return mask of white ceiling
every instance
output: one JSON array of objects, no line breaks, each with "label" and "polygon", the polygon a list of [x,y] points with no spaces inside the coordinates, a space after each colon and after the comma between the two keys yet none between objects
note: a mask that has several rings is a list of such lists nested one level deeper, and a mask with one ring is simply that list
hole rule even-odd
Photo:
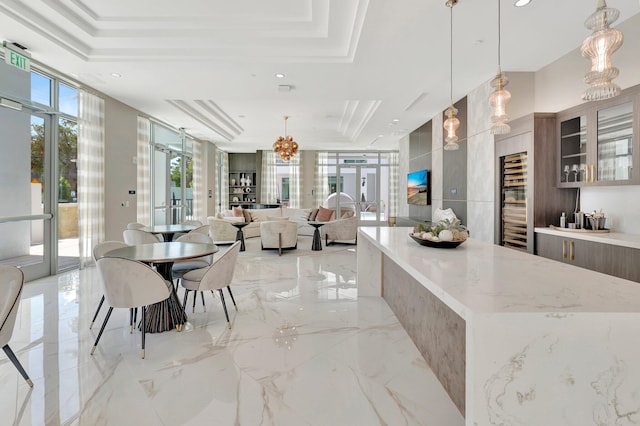
[{"label": "white ceiling", "polygon": [[[399,138],[418,127],[449,105],[449,10],[442,0],[109,0],[1,0],[0,5],[0,38],[27,46],[34,59],[131,106],[232,152],[269,149],[276,137],[284,133],[283,115],[289,115],[288,129],[303,149],[395,149]],[[535,0],[527,7],[515,8],[512,0],[502,0],[502,66],[505,71],[535,71],[577,47],[589,33],[582,23],[595,9],[597,0]],[[459,98],[495,75],[497,64],[497,0],[460,0],[453,10],[454,28],[453,98]],[[639,2],[628,0],[609,0],[608,5],[621,10],[621,22],[640,12]],[[278,85],[291,85],[291,91],[280,91]],[[277,79],[275,73],[285,73],[285,78]]]}]

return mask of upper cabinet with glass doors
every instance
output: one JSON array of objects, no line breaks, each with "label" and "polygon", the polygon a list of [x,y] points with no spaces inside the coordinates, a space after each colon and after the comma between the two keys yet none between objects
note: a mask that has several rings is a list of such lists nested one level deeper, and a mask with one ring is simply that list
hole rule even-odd
[{"label": "upper cabinet with glass doors", "polygon": [[559,187],[578,187],[596,185],[640,184],[640,171],[637,166],[634,172],[634,164],[639,166],[640,144],[640,135],[638,130],[640,98],[640,86],[635,86],[624,91],[622,95],[608,100],[585,104],[558,114],[559,150],[558,177]]}]

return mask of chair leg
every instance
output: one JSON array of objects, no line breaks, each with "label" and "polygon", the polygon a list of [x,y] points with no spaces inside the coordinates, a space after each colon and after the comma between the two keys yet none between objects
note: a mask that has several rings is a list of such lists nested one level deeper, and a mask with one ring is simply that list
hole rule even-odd
[{"label": "chair leg", "polygon": [[238,309],[233,295],[231,291],[230,286],[227,286],[227,289],[234,305],[236,311],[238,311]]},{"label": "chair leg", "polygon": [[206,312],[206,307],[204,297],[204,292],[200,291],[201,298],[204,312]]},{"label": "chair leg", "polygon": [[222,289],[219,289],[219,292],[225,315],[227,322],[228,328],[231,329],[231,326],[226,306],[224,295]]},{"label": "chair leg", "polygon": [[25,380],[30,387],[33,387],[33,383],[17,358],[14,353],[11,349],[8,344],[3,347],[3,349],[7,356],[11,361]]},{"label": "chair leg", "polygon": [[193,296],[192,313],[195,313],[195,308],[197,296],[197,290],[194,290]]},{"label": "chair leg", "polygon": [[280,233],[278,234],[279,240],[278,248],[279,256],[283,255],[282,254],[282,234]]},{"label": "chair leg", "polygon": [[136,307],[137,308],[133,308],[133,321],[134,327],[137,322],[137,318],[138,308]]},{"label": "chair leg", "polygon": [[145,357],[145,341],[146,313],[146,306],[142,306],[142,330],[141,351],[141,356],[143,360]]},{"label": "chair leg", "polygon": [[185,315],[186,313],[186,305],[188,297],[188,292],[190,291],[185,288],[185,290],[183,300],[183,307],[185,311]]},{"label": "chair leg", "polygon": [[102,325],[95,342],[93,347],[91,351],[91,355],[93,355],[99,341],[108,321],[113,310],[113,307],[109,307],[109,309],[106,315]]},{"label": "chair leg", "polygon": [[94,315],[89,328],[91,329],[92,328],[94,323],[103,304],[105,300],[105,296],[103,294],[101,298],[101,299]]},{"label": "chair leg", "polygon": [[130,334],[132,334],[133,330],[134,322],[133,317],[133,313],[134,309],[132,308],[130,308]]}]

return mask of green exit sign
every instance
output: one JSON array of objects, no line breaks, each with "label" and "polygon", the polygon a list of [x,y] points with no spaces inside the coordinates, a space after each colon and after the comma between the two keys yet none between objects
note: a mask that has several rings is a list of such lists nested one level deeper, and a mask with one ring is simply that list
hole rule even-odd
[{"label": "green exit sign", "polygon": [[20,69],[26,72],[30,72],[30,56],[17,50],[21,50],[13,45],[13,44],[5,42],[3,44],[5,48],[5,62],[10,65]]}]

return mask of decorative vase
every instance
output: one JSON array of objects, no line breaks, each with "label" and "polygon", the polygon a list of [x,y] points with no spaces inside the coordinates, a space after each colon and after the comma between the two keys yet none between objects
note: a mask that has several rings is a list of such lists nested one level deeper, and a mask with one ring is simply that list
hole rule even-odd
[{"label": "decorative vase", "polygon": [[247,186],[250,186],[252,182],[251,178],[248,176],[245,181]]},{"label": "decorative vase", "polygon": [[235,186],[236,185],[236,181],[235,179],[231,179],[231,186]]},{"label": "decorative vase", "polygon": [[246,184],[246,180],[244,176],[244,175],[245,174],[241,175],[240,182],[241,186],[245,186]]}]

